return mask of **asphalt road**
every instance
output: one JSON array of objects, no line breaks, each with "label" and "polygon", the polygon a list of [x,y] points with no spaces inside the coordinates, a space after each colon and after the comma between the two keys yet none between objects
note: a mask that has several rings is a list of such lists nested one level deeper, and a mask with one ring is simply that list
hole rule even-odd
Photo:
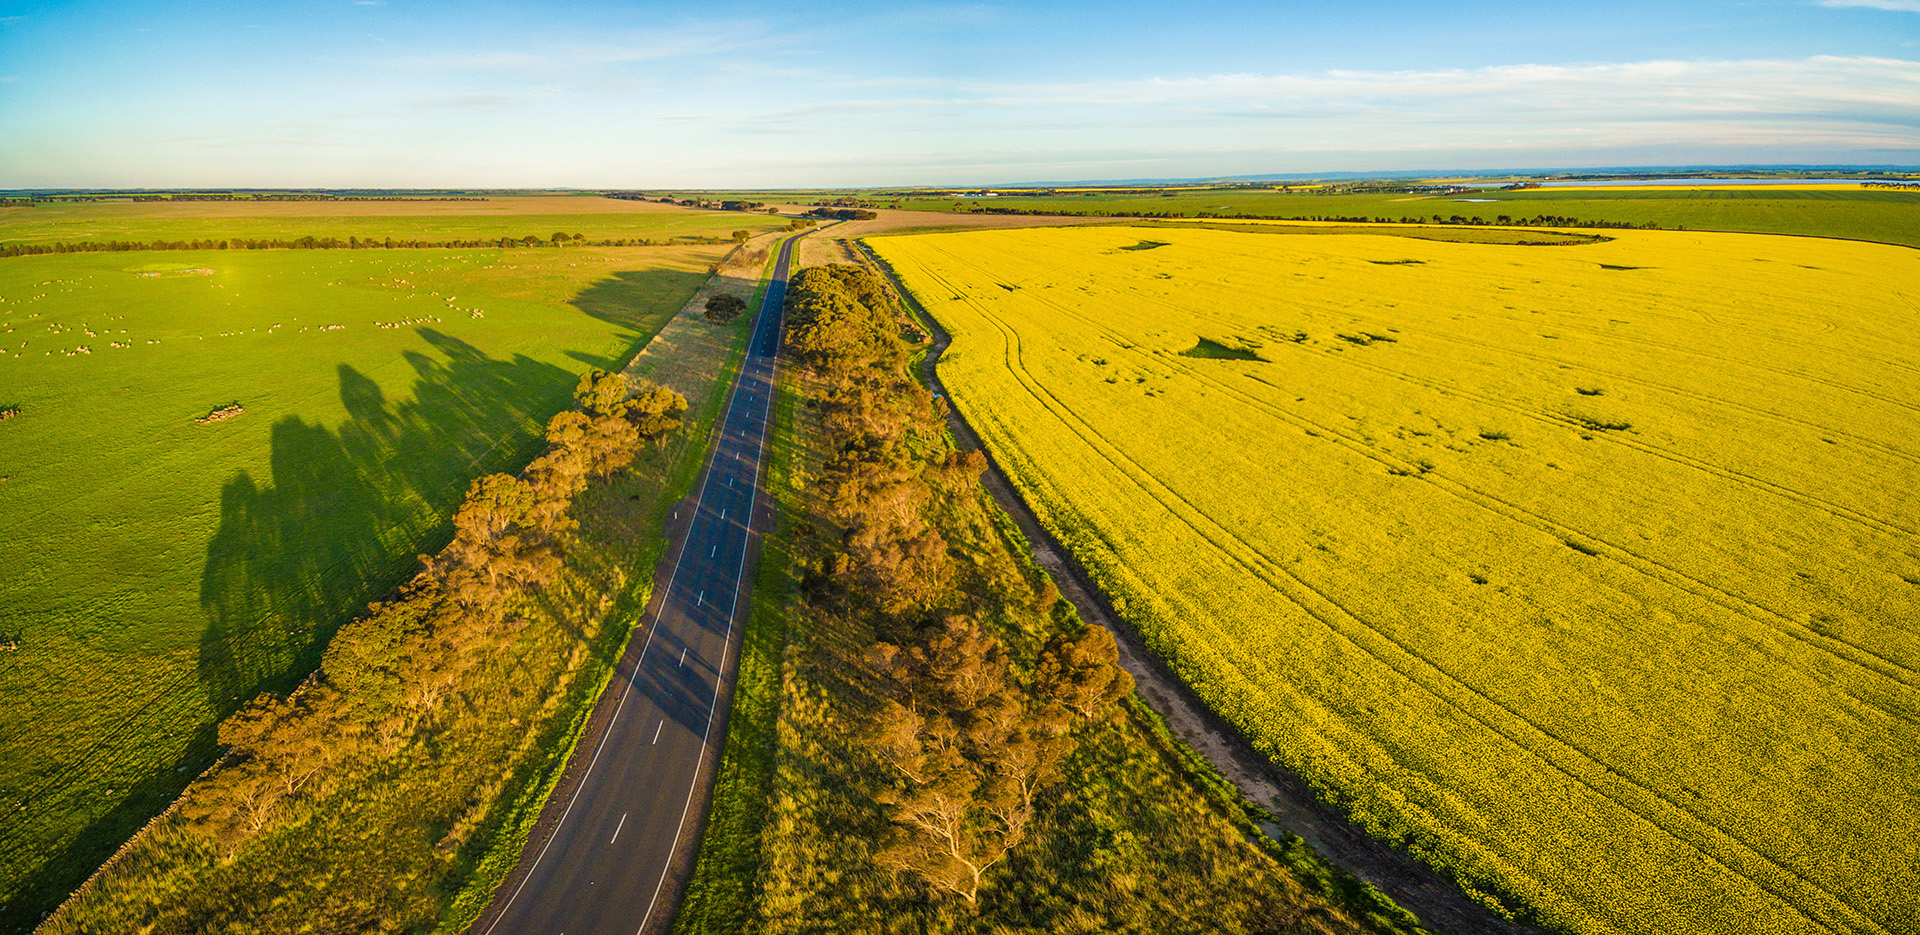
[{"label": "asphalt road", "polygon": [[750,343],[665,590],[627,650],[601,704],[619,694],[603,740],[574,754],[590,757],[574,794],[547,806],[562,810],[545,841],[521,856],[521,865],[474,931],[490,935],[635,935],[672,917],[683,880],[669,878],[680,842],[701,827],[703,760],[722,740],[743,613],[739,605],[752,576],[753,515],[770,417],[785,291],[795,236],[784,243],[756,319]]}]

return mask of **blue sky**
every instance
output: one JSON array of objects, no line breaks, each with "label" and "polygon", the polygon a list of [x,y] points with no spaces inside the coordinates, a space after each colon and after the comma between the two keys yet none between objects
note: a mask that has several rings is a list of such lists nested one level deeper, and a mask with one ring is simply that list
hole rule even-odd
[{"label": "blue sky", "polygon": [[717,187],[990,183],[1274,173],[1724,163],[1920,163],[1920,0],[1751,0],[1747,2],[1471,3],[1104,3],[520,4],[347,0],[272,3],[0,3],[0,187],[428,186]]}]

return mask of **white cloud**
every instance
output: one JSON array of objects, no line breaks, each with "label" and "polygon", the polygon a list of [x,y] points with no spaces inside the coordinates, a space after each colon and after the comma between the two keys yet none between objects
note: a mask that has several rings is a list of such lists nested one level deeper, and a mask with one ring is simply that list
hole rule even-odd
[{"label": "white cloud", "polygon": [[1830,8],[1862,8],[1888,11],[1920,13],[1920,0],[1822,0],[1821,5]]}]

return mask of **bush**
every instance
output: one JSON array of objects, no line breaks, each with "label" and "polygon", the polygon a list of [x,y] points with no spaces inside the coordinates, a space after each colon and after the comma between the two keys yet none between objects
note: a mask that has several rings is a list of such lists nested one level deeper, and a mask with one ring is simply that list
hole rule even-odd
[{"label": "bush", "polygon": [[746,302],[736,295],[722,293],[710,297],[705,306],[705,316],[708,320],[722,324],[730,323],[746,311]]}]

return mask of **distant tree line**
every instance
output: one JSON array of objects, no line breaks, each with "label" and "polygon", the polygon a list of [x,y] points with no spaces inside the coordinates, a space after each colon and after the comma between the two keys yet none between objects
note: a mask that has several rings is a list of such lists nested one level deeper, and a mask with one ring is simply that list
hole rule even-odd
[{"label": "distant tree line", "polygon": [[[892,831],[877,847],[876,861],[973,904],[992,869],[1020,844],[1067,756],[1077,747],[1075,725],[1110,717],[1133,687],[1106,629],[1081,625],[1050,582],[1037,587],[1023,578],[972,580],[980,568],[940,532],[940,505],[976,486],[986,463],[980,451],[956,452],[944,440],[944,406],[907,375],[907,355],[892,295],[882,279],[860,266],[806,268],[794,278],[787,294],[788,347],[825,390],[812,401],[829,458],[813,493],[834,530],[804,530],[801,538],[801,599],[809,612],[845,622],[845,631],[877,635],[863,655],[879,697],[861,730],[884,770],[869,793],[890,818]],[[1023,659],[1000,630],[1013,606],[1028,606],[1074,623]]]},{"label": "distant tree line", "polygon": [[611,239],[589,240],[582,234],[555,233],[549,237],[534,235],[495,238],[426,240],[414,238],[348,238],[303,236],[298,238],[242,238],[136,241],[109,240],[46,244],[0,244],[0,257],[77,253],[177,250],[350,249],[388,249],[519,248],[558,246],[583,246],[616,247],[682,244],[718,244],[736,242],[733,238],[682,236],[664,239]]},{"label": "distant tree line", "polygon": [[1920,190],[1920,182],[1869,181],[1860,183],[1862,188],[1892,189],[1905,190]]},{"label": "distant tree line", "polygon": [[576,407],[553,417],[546,426],[547,449],[519,475],[493,474],[475,480],[453,519],[454,540],[437,555],[423,558],[425,569],[390,599],[370,605],[366,615],[336,632],[317,671],[288,697],[265,693],[222,722],[217,735],[226,752],[217,767],[187,788],[180,810],[189,825],[224,853],[273,824],[290,798],[318,793],[333,778],[398,751],[423,724],[431,723],[471,669],[509,644],[527,620],[520,614],[523,598],[556,581],[578,524],[568,515],[573,499],[593,482],[627,466],[641,447],[661,441],[678,427],[687,402],[680,395],[660,386],[641,386],[636,396],[620,374],[596,371],[583,375],[575,394]]},{"label": "distant tree line", "polygon": [[603,192],[603,197],[621,200],[645,201],[716,210],[737,211],[758,211],[764,209],[769,213],[776,213],[777,209],[768,209],[764,202],[733,199],[716,200],[712,199],[691,198],[677,199],[671,196],[655,196],[634,192]]},{"label": "distant tree line", "polygon": [[806,212],[804,216],[819,218],[845,220],[869,220],[877,217],[877,213],[873,211],[859,208],[839,208],[815,207]]},{"label": "distant tree line", "polygon": [[[1158,212],[1116,210],[1073,212],[1081,216],[1148,219],[1279,220],[1363,224],[1437,224],[1614,229],[1660,229],[1660,224],[1651,221],[1641,224],[1621,221],[1587,220],[1564,216],[1542,214],[1527,218],[1514,218],[1504,214],[1491,221],[1483,217],[1462,215],[1394,218],[1373,216],[1303,215],[1284,216],[1267,214],[1225,213],[1211,211],[1185,212]],[[1040,208],[976,206],[966,213],[1013,215],[1048,215],[1056,212]]]}]

